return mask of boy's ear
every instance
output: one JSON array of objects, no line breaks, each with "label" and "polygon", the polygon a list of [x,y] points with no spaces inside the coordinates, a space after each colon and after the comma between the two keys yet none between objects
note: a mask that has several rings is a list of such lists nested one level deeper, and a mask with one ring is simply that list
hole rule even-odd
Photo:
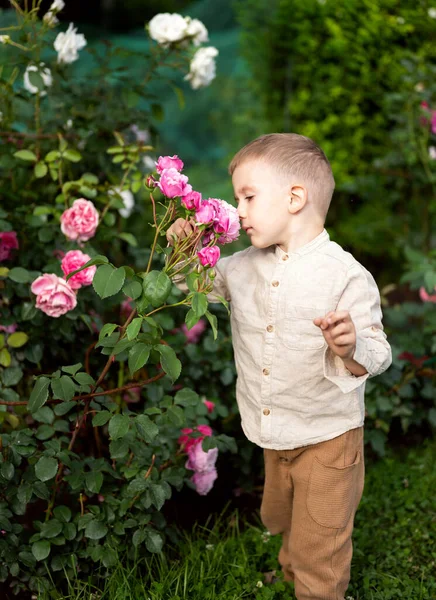
[{"label": "boy's ear", "polygon": [[288,209],[290,213],[294,214],[300,211],[305,205],[307,201],[307,190],[304,186],[300,185],[293,185],[289,190],[289,198]]}]

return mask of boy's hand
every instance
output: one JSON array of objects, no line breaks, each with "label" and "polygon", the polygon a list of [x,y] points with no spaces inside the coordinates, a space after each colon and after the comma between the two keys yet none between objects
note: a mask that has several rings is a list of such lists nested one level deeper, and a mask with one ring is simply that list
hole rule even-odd
[{"label": "boy's hand", "polygon": [[321,329],[325,339],[332,352],[345,361],[352,360],[356,346],[356,332],[354,324],[348,311],[328,312],[324,317],[317,317],[312,322]]},{"label": "boy's hand", "polygon": [[182,218],[178,218],[169,228],[166,233],[167,240],[170,245],[174,245],[174,242],[178,240],[183,239],[192,233],[195,225],[194,220],[188,221]]}]

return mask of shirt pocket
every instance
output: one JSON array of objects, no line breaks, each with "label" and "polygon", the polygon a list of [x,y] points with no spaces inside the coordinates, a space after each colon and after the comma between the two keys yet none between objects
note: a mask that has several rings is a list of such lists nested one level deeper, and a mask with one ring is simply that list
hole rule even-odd
[{"label": "shirt pocket", "polygon": [[290,349],[297,350],[317,350],[323,348],[325,344],[324,337],[320,328],[313,324],[313,320],[317,317],[324,316],[328,311],[325,304],[320,305],[308,306],[294,305],[287,307],[284,322],[282,340],[285,346]]}]

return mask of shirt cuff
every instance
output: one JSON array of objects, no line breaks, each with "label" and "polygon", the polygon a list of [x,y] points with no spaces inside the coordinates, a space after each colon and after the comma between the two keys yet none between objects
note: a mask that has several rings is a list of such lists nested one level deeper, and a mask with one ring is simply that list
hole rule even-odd
[{"label": "shirt cuff", "polygon": [[[369,376],[369,372],[361,376],[355,376],[346,368],[341,358],[334,354],[328,346],[327,347],[324,353],[324,376],[330,381],[339,387],[342,393],[346,394],[360,387],[366,380]],[[353,356],[353,359],[362,364],[356,357],[360,355],[357,352],[358,345],[356,342],[356,351]]]}]

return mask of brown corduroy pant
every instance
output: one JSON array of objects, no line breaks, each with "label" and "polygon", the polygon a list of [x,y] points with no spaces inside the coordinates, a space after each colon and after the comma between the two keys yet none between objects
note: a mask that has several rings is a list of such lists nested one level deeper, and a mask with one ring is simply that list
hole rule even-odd
[{"label": "brown corduroy pant", "polygon": [[364,483],[363,427],[349,431],[331,440],[290,450],[264,450],[265,466],[265,484],[261,510],[262,522],[272,535],[282,533],[282,546],[278,557],[286,580],[294,581],[297,600],[343,600],[350,578],[350,569],[352,554],[352,543],[351,538],[355,514],[362,495]]}]

